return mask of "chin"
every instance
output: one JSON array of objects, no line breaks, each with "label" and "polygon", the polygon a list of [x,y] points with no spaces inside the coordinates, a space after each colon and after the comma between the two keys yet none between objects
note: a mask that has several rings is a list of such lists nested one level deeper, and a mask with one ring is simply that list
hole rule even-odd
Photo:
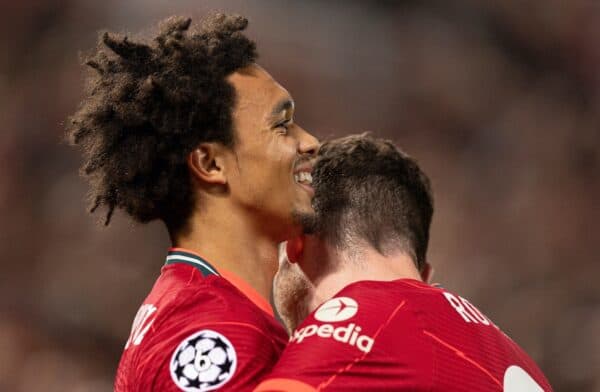
[{"label": "chin", "polygon": [[308,234],[313,233],[316,227],[316,214],[311,209],[308,211],[304,211],[294,210],[292,213],[292,217],[295,225],[301,228],[302,232]]}]

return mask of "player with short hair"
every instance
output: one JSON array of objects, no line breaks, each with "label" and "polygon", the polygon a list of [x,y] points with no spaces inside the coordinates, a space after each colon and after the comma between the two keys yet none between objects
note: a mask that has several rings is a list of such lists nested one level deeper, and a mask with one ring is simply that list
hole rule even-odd
[{"label": "player with short hair", "polygon": [[[387,141],[366,135],[348,137],[322,144],[313,174],[315,193],[313,204],[316,214],[305,222],[307,234],[287,242],[287,253],[291,264],[284,261],[276,278],[275,296],[277,308],[293,333],[289,343],[272,372],[256,391],[520,391],[551,391],[550,386],[542,373],[525,352],[467,300],[446,290],[425,284],[430,270],[425,258],[433,209],[433,201],[429,180],[414,160]],[[294,269],[297,264],[305,275],[298,275]]]},{"label": "player with short hair", "polygon": [[318,148],[318,141],[293,121],[294,103],[289,93],[256,63],[256,45],[243,34],[248,20],[239,16],[216,15],[205,19],[199,29],[190,32],[191,19],[168,18],[152,42],[133,41],[124,36],[105,33],[95,53],[86,62],[95,72],[89,79],[89,91],[77,113],[72,117],[69,136],[73,144],[82,147],[85,159],[81,172],[91,181],[92,212],[102,205],[107,207],[106,225],[115,209],[121,209],[142,224],[156,219],[165,222],[172,244],[159,278],[137,314],[118,369],[115,385],[116,391],[169,391],[250,390],[275,362],[288,337],[275,319],[268,300],[277,266],[277,243],[299,233],[301,217],[312,213],[311,165]]}]

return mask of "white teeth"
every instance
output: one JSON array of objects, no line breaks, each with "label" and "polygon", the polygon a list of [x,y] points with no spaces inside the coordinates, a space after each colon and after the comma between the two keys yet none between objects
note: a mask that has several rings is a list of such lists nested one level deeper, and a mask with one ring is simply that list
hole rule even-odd
[{"label": "white teeth", "polygon": [[294,174],[294,178],[296,182],[303,184],[306,184],[311,185],[312,183],[312,177],[311,173],[305,172],[300,172],[296,174]]}]

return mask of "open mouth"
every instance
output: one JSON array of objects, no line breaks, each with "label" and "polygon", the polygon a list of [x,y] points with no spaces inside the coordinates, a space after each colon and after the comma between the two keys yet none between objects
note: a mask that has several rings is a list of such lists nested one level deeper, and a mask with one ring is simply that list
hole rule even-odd
[{"label": "open mouth", "polygon": [[312,165],[309,163],[304,163],[306,164],[299,165],[296,169],[293,174],[295,183],[308,192],[311,197],[314,195],[314,190],[312,186],[313,179],[312,178]]},{"label": "open mouth", "polygon": [[311,172],[305,171],[301,171],[294,174],[294,179],[296,183],[303,185],[310,186],[312,187],[312,176]]}]

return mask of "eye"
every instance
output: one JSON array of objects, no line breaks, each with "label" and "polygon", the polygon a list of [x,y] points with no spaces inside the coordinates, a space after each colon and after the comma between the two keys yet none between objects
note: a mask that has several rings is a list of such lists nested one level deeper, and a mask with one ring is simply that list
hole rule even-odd
[{"label": "eye", "polygon": [[286,134],[292,122],[291,120],[286,120],[280,123],[275,126],[276,129],[282,129]]}]

